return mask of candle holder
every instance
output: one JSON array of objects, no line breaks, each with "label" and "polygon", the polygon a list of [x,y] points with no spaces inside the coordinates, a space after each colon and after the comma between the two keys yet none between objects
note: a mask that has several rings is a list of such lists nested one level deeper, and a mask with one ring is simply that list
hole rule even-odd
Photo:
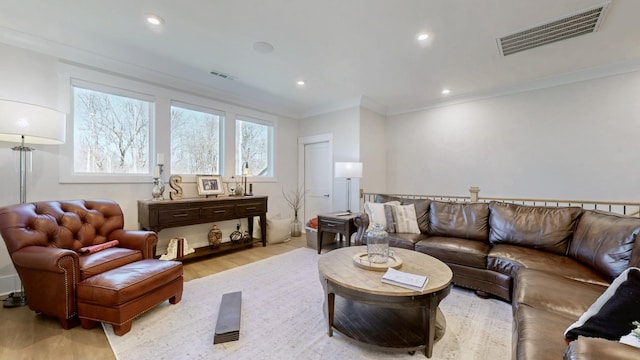
[{"label": "candle holder", "polygon": [[250,173],[249,166],[248,162],[245,162],[243,166],[243,175],[244,187],[243,185],[244,196],[248,196],[250,195],[248,190],[247,187],[247,177],[248,177]]},{"label": "candle holder", "polygon": [[154,185],[152,189],[152,200],[163,200],[163,187],[165,187],[161,184],[162,180],[159,178],[154,178]]},{"label": "candle holder", "polygon": [[164,200],[163,194],[165,189],[165,186],[163,180],[162,181],[163,175],[163,164],[158,164],[159,172],[159,177],[154,177],[154,185],[152,189],[152,200]]}]

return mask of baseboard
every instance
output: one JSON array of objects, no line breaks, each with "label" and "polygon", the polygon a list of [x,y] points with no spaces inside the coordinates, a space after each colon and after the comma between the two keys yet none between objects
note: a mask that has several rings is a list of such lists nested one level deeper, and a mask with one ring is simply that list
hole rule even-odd
[{"label": "baseboard", "polygon": [[16,291],[20,291],[20,280],[17,274],[11,274],[9,275],[0,276],[0,295],[4,296],[11,293]]}]

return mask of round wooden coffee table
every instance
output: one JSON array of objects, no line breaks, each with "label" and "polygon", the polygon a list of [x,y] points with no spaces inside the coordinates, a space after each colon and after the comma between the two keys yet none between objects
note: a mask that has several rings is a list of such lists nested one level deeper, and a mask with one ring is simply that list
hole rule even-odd
[{"label": "round wooden coffee table", "polygon": [[429,278],[425,289],[419,292],[380,282],[384,272],[368,270],[357,266],[353,263],[353,256],[366,250],[365,246],[346,247],[321,254],[318,264],[320,279],[326,295],[325,306],[328,328],[328,335],[332,337],[334,329],[350,338],[375,347],[399,349],[411,351],[424,349],[425,356],[431,357],[434,343],[444,334],[445,322],[444,315],[438,309],[439,302],[449,294],[452,280],[452,271],[447,265],[433,257],[419,252],[392,247],[394,254],[402,259],[402,266],[398,270],[415,274],[424,275]]}]

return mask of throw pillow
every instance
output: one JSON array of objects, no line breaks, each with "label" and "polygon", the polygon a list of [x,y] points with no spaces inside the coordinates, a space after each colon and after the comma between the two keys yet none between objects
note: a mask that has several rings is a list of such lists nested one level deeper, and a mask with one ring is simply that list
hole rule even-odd
[{"label": "throw pillow", "polygon": [[387,229],[387,223],[384,211],[384,204],[389,205],[391,204],[400,205],[400,201],[391,201],[386,203],[381,203],[365,202],[364,207],[364,212],[368,215],[369,219],[369,227],[366,229],[368,230],[371,228],[372,224],[377,223],[383,226],[386,231]]},{"label": "throw pillow", "polygon": [[290,234],[292,218],[288,218],[286,219],[267,219],[267,242],[271,244],[281,243],[286,242],[290,240]]},{"label": "throw pillow", "polygon": [[632,332],[627,335],[621,337],[620,340],[621,343],[640,348],[640,338],[636,336],[635,336],[633,332]]},{"label": "throw pillow", "polygon": [[595,337],[618,341],[623,336],[629,334],[635,327],[632,323],[640,318],[640,268],[631,267],[627,269],[618,276],[607,289],[576,322],[567,328],[564,335],[570,341],[575,340],[578,336]]},{"label": "throw pillow", "polygon": [[391,203],[384,203],[384,211],[387,228],[386,231],[390,233],[405,233],[420,234],[420,228],[417,219],[416,210],[414,204],[402,205]]},{"label": "throw pillow", "polygon": [[384,204],[384,212],[386,224],[386,231],[390,233],[392,233],[399,232],[396,227],[397,220],[396,215],[396,211],[397,205],[393,204]]},{"label": "throw pillow", "polygon": [[417,217],[418,226],[422,234],[423,233],[429,233],[429,213],[431,200],[427,199],[402,199],[402,205],[414,204],[415,210]]},{"label": "throw pillow", "polygon": [[[272,217],[267,216],[267,242],[271,244],[280,243],[285,242],[290,240],[290,233],[292,218],[280,219],[280,215],[278,214]],[[253,239],[261,239],[261,229],[259,219],[259,217],[254,217],[254,222]]]},{"label": "throw pillow", "polygon": [[396,232],[403,233],[420,234],[420,229],[417,220],[416,210],[414,204],[410,204],[406,205],[400,205],[394,206],[396,225],[395,223]]}]

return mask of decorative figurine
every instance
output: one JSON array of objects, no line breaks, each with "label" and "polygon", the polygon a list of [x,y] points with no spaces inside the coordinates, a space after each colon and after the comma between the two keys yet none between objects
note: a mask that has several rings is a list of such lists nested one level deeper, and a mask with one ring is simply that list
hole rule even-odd
[{"label": "decorative figurine", "polygon": [[219,248],[221,243],[222,237],[222,231],[214,224],[210,230],[208,234],[208,241],[211,247],[215,249]]},{"label": "decorative figurine", "polygon": [[237,244],[241,242],[243,238],[243,236],[241,232],[240,231],[240,224],[238,224],[237,227],[237,229],[230,234],[230,239],[233,244]]},{"label": "decorative figurine", "polygon": [[169,180],[170,186],[170,187],[174,190],[169,193],[171,201],[172,200],[178,200],[183,198],[183,190],[181,186],[180,185],[182,182],[182,177],[179,175],[172,175]]},{"label": "decorative figurine", "polygon": [[242,238],[242,242],[245,243],[251,243],[252,241],[252,237],[247,230],[243,234]]}]

